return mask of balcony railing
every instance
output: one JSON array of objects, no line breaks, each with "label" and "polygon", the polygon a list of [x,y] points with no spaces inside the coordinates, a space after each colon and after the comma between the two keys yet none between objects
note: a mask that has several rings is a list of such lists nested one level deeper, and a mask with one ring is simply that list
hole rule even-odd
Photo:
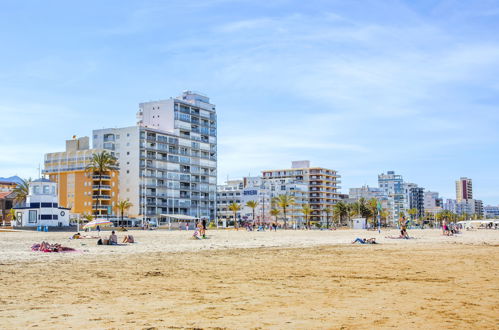
[{"label": "balcony railing", "polygon": [[[111,186],[109,185],[101,185],[100,188],[102,190],[110,190],[111,188]],[[93,190],[98,190],[99,188],[99,186],[97,185],[93,185]]]},{"label": "balcony railing", "polygon": [[98,179],[106,180],[110,180],[111,178],[111,176],[109,175],[100,175],[102,176],[97,175],[93,175],[92,178],[95,180],[100,180]]},{"label": "balcony railing", "polygon": [[102,200],[110,200],[111,198],[111,196],[107,195],[94,195],[93,194],[92,199],[97,200],[97,199]]}]

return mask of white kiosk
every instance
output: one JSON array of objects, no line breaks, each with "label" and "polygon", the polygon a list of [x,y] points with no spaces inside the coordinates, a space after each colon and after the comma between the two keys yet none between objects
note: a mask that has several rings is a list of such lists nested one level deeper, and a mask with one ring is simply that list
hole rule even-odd
[{"label": "white kiosk", "polygon": [[69,226],[69,208],[63,208],[58,206],[58,200],[57,183],[56,183],[44,178],[40,178],[29,183],[29,193],[27,197],[25,206],[21,207],[15,207],[16,225],[18,226],[33,227],[42,226],[55,227],[53,226],[62,227]]}]

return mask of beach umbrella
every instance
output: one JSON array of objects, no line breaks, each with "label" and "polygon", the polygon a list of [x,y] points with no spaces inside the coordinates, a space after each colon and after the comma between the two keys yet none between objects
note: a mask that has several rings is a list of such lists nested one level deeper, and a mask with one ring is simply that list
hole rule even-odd
[{"label": "beach umbrella", "polygon": [[82,227],[85,229],[90,228],[94,228],[98,226],[108,226],[112,225],[112,222],[106,219],[96,219],[89,222]]}]

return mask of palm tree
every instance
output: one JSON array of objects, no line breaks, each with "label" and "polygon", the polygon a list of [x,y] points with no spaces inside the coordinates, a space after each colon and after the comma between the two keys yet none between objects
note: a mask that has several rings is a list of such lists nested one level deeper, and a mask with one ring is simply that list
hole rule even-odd
[{"label": "palm tree", "polygon": [[98,186],[97,207],[94,213],[99,215],[100,207],[100,201],[102,181],[102,175],[106,172],[116,169],[118,165],[117,159],[107,151],[101,151],[103,152],[93,154],[91,160],[85,169],[86,172],[95,175],[97,174],[99,178],[98,182]]},{"label": "palm tree", "polygon": [[21,182],[17,184],[17,186],[12,190],[15,195],[14,201],[17,205],[22,204],[26,202],[26,199],[29,194],[29,185],[32,181],[30,177],[29,179],[21,179]]},{"label": "palm tree", "polygon": [[237,214],[237,212],[241,210],[241,205],[233,202],[228,207],[228,209],[234,213],[234,226],[237,231],[238,229],[238,222],[236,218]]},{"label": "palm tree", "polygon": [[348,216],[348,208],[346,204],[342,201],[340,201],[334,205],[333,208],[335,217],[337,217],[339,225],[341,225],[343,219]]},{"label": "palm tree", "polygon": [[124,212],[131,208],[133,205],[128,199],[127,200],[123,200],[118,202],[116,207],[119,212],[121,216],[121,225],[123,225],[124,219]]},{"label": "palm tree", "polygon": [[376,217],[378,213],[378,200],[375,198],[371,198],[368,202],[368,206],[370,213],[370,214],[372,221],[372,225],[374,229],[376,226]]},{"label": "palm tree", "polygon": [[271,216],[274,216],[275,217],[275,221],[277,225],[277,220],[278,222],[277,218],[280,213],[280,210],[275,208],[272,208],[270,212]]},{"label": "palm tree", "polygon": [[284,195],[280,195],[276,197],[274,197],[273,202],[283,210],[284,220],[284,229],[287,229],[287,209],[295,202],[295,198],[292,196],[285,194]]},{"label": "palm tree", "polygon": [[329,229],[329,216],[333,211],[331,207],[327,207],[323,210],[324,212],[325,214],[326,212],[326,229]]},{"label": "palm tree", "polygon": [[385,220],[384,221],[385,225],[387,224],[389,215],[390,215],[389,211],[386,209],[382,209],[380,212],[380,218]]},{"label": "palm tree", "polygon": [[418,214],[418,210],[415,208],[410,208],[412,209],[407,210],[407,212],[411,218],[411,219],[414,223],[414,219],[417,214]]},{"label": "palm tree", "polygon": [[308,204],[304,204],[301,211],[304,215],[305,219],[305,224],[307,229],[311,229],[310,226],[309,221],[309,217],[312,211],[312,210]]},{"label": "palm tree", "polygon": [[251,200],[246,203],[246,206],[250,207],[252,210],[252,216],[253,224],[255,221],[255,209],[258,205],[258,202],[256,201]]}]

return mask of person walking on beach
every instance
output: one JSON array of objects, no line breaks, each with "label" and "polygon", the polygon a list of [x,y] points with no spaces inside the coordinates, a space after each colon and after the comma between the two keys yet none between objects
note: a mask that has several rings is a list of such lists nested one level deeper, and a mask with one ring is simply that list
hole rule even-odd
[{"label": "person walking on beach", "polygon": [[201,234],[203,238],[206,238],[206,235],[207,223],[206,219],[202,219],[202,230]]}]

